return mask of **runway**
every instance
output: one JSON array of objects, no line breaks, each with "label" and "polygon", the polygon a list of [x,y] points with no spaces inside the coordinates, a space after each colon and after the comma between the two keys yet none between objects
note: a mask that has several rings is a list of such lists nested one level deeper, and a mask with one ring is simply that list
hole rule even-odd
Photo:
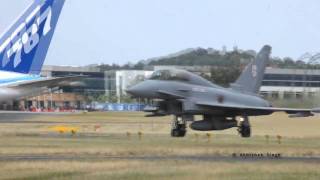
[{"label": "runway", "polygon": [[157,161],[180,160],[192,161],[215,162],[219,161],[224,162],[248,162],[267,161],[271,161],[294,162],[315,162],[320,163],[320,157],[281,157],[277,158],[259,157],[245,157],[223,156],[219,156],[211,155],[207,156],[199,155],[180,155],[160,156],[154,155],[156,156],[117,156],[98,154],[77,154],[79,155],[71,154],[44,154],[30,155],[24,154],[26,155],[0,155],[0,161],[60,161],[98,161],[121,160],[126,160],[153,161]]}]

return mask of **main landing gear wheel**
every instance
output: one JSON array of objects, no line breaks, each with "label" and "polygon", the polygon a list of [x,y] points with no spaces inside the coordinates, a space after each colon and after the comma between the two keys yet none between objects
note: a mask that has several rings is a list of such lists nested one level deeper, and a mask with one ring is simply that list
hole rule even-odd
[{"label": "main landing gear wheel", "polygon": [[184,137],[186,134],[186,121],[180,116],[175,116],[172,123],[171,136],[174,137]]},{"label": "main landing gear wheel", "polygon": [[239,134],[240,132],[241,137],[247,138],[251,136],[251,128],[248,117],[246,116],[244,116],[240,118],[239,126],[238,129]]}]

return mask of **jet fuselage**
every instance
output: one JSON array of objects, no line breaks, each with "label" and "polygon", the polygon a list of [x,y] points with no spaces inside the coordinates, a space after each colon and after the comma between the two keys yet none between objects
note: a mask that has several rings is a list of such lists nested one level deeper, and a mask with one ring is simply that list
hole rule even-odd
[{"label": "jet fuselage", "polygon": [[208,102],[222,105],[243,106],[271,107],[269,102],[255,95],[241,93],[237,91],[230,89],[217,86],[204,86],[192,84],[185,82],[174,81],[158,80],[147,80],[134,86],[127,91],[133,95],[141,98],[152,99],[159,99],[166,100],[163,102],[170,102],[167,106],[177,100],[184,102],[185,103],[181,103],[181,107],[173,108],[180,103],[175,103],[174,102],[175,106],[170,108],[165,109],[170,110],[169,114],[203,114],[222,115],[226,116],[225,112],[228,112],[228,116],[240,115],[234,112],[224,110],[217,109],[213,110],[212,108],[200,107],[195,104],[198,102]]}]

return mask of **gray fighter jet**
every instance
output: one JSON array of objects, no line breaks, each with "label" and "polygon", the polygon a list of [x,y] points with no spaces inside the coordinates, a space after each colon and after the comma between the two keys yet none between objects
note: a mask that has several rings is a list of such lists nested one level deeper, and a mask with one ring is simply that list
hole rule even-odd
[{"label": "gray fighter jet", "polygon": [[[204,131],[217,130],[222,130],[230,128],[237,127],[239,132],[242,137],[251,137],[251,130],[248,116],[268,115],[278,111],[286,112],[291,117],[302,117],[313,116],[312,109],[301,109],[279,108],[274,107],[267,101],[261,98],[258,94],[262,81],[265,69],[268,62],[271,51],[271,46],[265,45],[257,55],[255,59],[249,64],[240,76],[235,83],[231,84],[230,88],[224,88],[214,84],[199,76],[190,72],[182,70],[163,70],[155,71],[149,79],[130,88],[127,92],[135,97],[158,100],[157,105],[149,106],[144,111],[153,113],[147,116],[155,116],[174,115],[174,119],[172,125],[171,136],[176,137],[183,137],[186,133],[186,127],[187,121],[191,121],[190,128],[194,130]],[[203,115],[203,120],[194,121],[194,115]]]}]

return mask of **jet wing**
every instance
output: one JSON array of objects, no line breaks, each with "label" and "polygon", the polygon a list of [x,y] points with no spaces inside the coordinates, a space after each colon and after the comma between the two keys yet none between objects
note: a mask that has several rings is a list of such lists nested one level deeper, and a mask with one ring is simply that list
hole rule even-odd
[{"label": "jet wing", "polygon": [[196,105],[211,108],[223,110],[226,112],[231,112],[235,114],[258,115],[266,115],[271,114],[274,112],[285,112],[291,115],[288,117],[304,117],[313,116],[313,110],[311,109],[299,109],[287,108],[267,107],[261,107],[245,106],[233,104],[219,104],[208,102],[196,102]]},{"label": "jet wing", "polygon": [[66,77],[62,77],[48,78],[38,79],[40,80],[26,81],[19,82],[12,84],[8,85],[7,87],[19,89],[20,88],[26,88],[30,87],[34,88],[37,87],[45,87],[49,88],[61,86],[66,85],[70,85],[70,83],[76,81],[80,80],[85,77],[88,77],[86,76],[68,76]]}]

